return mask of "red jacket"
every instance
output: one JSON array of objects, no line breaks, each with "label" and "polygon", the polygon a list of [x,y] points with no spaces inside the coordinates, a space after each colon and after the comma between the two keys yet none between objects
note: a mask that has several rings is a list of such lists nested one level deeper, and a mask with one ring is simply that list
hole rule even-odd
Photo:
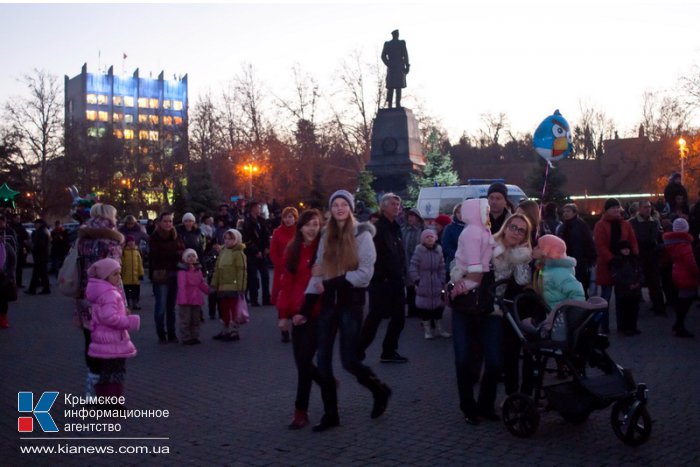
[{"label": "red jacket", "polygon": [[700,284],[700,272],[694,258],[692,247],[692,236],[685,232],[667,232],[663,234],[664,246],[672,261],[672,279],[675,286],[679,289],[696,289]]},{"label": "red jacket", "polygon": [[[280,291],[278,298],[277,305],[280,319],[290,319],[299,312],[304,302],[305,295],[305,291],[311,277],[311,269],[313,262],[314,255],[318,247],[318,239],[309,245],[302,245],[299,264],[295,273],[292,273],[285,268],[281,276]],[[317,317],[320,313],[320,300],[318,300],[312,311],[312,317]]]},{"label": "red jacket", "polygon": [[283,224],[273,231],[270,247],[270,251],[269,255],[274,267],[273,274],[273,279],[271,295],[271,300],[272,304],[276,304],[277,299],[280,289],[279,287],[281,276],[284,270],[285,252],[287,246],[294,237],[296,230],[296,225],[288,227]]},{"label": "red jacket", "polygon": [[[611,232],[611,223],[615,218],[603,213],[602,218],[594,225],[593,236],[597,254],[596,271],[596,284],[603,286],[613,286],[613,280],[610,271],[610,261],[615,257],[610,248]],[[620,240],[626,240],[630,242],[631,246],[631,250],[635,255],[639,254],[638,244],[632,225],[627,221],[621,218],[620,222],[621,232]]]}]

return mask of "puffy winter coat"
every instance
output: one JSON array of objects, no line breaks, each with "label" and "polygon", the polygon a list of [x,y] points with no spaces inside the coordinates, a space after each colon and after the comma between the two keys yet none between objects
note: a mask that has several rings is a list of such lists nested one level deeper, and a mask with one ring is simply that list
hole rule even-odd
[{"label": "puffy winter coat", "polygon": [[454,259],[458,244],[459,237],[465,227],[465,223],[459,219],[458,219],[456,215],[452,217],[452,222],[444,228],[441,241],[441,245],[443,250],[443,255],[445,259],[446,267],[449,268],[450,264]]},{"label": "puffy winter coat", "polygon": [[445,305],[444,304],[441,296],[445,281],[445,266],[443,253],[440,245],[436,245],[430,249],[420,243],[416,247],[411,259],[408,272],[411,282],[416,283],[416,297],[415,302],[417,308],[427,310],[434,310]]},{"label": "puffy winter coat", "polygon": [[284,271],[285,250],[290,241],[293,239],[296,232],[296,225],[289,227],[283,224],[273,231],[270,249],[270,259],[274,267],[271,297],[272,304],[276,304],[277,298],[279,294],[281,277]]},{"label": "puffy winter coat", "polygon": [[130,358],[136,355],[137,351],[130,339],[128,330],[138,330],[140,326],[140,317],[136,315],[127,315],[124,299],[119,290],[108,281],[90,277],[86,290],[86,297],[91,304],[91,311],[92,317],[90,325],[91,335],[91,342],[88,349],[88,356],[103,359]]},{"label": "puffy winter coat", "polygon": [[[305,290],[312,276],[311,269],[313,265],[312,261],[318,247],[318,239],[310,245],[305,245],[302,243],[298,265],[294,274],[285,267],[287,256],[285,254],[282,264],[283,270],[280,276],[279,293],[276,305],[278,310],[278,315],[280,319],[290,319],[301,310],[305,297]],[[312,317],[319,316],[321,301],[317,300],[316,304],[312,310]]]},{"label": "puffy winter coat", "polygon": [[488,224],[488,199],[470,199],[462,202],[461,213],[466,226],[459,236],[458,245],[455,255],[456,264],[451,273],[452,280],[456,281],[461,279],[465,273],[484,273],[489,271],[493,250],[495,245]]},{"label": "puffy winter coat", "polygon": [[188,264],[178,263],[178,275],[177,305],[193,305],[202,306],[204,303],[204,296],[209,294],[210,289],[203,275],[199,264],[192,267]]},{"label": "puffy winter coat", "polygon": [[127,247],[123,250],[122,257],[122,283],[125,285],[139,285],[144,275],[144,271],[142,259],[139,251],[137,247],[131,248]]},{"label": "puffy winter coat", "polygon": [[[523,286],[531,283],[531,270],[529,264],[531,260],[532,251],[530,247],[525,244],[514,248],[506,248],[500,240],[495,240],[495,247],[493,253],[492,263],[494,271],[494,279],[496,282],[507,279],[512,278],[517,285]],[[497,288],[496,293],[501,298],[505,293],[508,285],[504,284]]]},{"label": "puffy winter coat", "polygon": [[663,234],[663,238],[664,246],[672,261],[672,279],[674,284],[679,290],[684,289],[696,289],[700,283],[700,273],[694,258],[692,247],[692,238],[689,233],[681,232],[668,232]]},{"label": "puffy winter coat", "polygon": [[244,253],[245,245],[239,243],[231,248],[222,248],[218,256],[211,282],[211,286],[215,289],[220,296],[233,292],[237,293],[244,292],[247,287],[247,261]]},{"label": "puffy winter coat", "polygon": [[561,302],[565,300],[578,300],[585,301],[585,296],[582,284],[575,278],[575,272],[576,260],[569,256],[558,259],[546,259],[542,273],[543,297],[548,306],[553,309]]},{"label": "puffy winter coat", "polygon": [[596,273],[596,283],[603,286],[609,286],[613,285],[613,280],[610,271],[609,265],[614,256],[610,243],[611,239],[612,222],[620,222],[620,227],[621,233],[620,240],[626,240],[630,242],[632,254],[639,255],[639,251],[637,241],[634,230],[629,222],[625,220],[617,220],[605,213],[600,220],[594,226],[593,236],[597,254]]}]

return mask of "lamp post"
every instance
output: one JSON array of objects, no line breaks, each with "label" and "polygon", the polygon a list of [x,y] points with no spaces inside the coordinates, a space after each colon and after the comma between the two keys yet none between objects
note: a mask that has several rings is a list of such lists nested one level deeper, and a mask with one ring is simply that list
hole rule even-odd
[{"label": "lamp post", "polygon": [[260,168],[256,165],[251,163],[243,165],[243,170],[249,177],[249,199],[253,199],[253,176],[259,172]]},{"label": "lamp post", "polygon": [[684,170],[684,161],[687,151],[687,147],[686,142],[684,138],[680,137],[678,140],[679,149],[681,166],[681,183],[685,183]]}]

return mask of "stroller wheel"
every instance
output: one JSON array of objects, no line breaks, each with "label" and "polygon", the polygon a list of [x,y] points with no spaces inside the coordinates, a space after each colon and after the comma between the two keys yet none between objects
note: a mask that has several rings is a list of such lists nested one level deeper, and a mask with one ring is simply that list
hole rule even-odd
[{"label": "stroller wheel", "polygon": [[613,430],[618,438],[626,444],[632,446],[638,446],[646,442],[650,436],[652,427],[651,425],[652,421],[645,404],[635,404],[636,400],[622,400],[615,403],[611,412],[611,422]]},{"label": "stroller wheel", "polygon": [[532,436],[537,430],[540,419],[540,415],[534,400],[530,397],[520,393],[510,395],[504,402],[502,410],[502,419],[508,431],[513,435],[518,437],[525,438]]}]

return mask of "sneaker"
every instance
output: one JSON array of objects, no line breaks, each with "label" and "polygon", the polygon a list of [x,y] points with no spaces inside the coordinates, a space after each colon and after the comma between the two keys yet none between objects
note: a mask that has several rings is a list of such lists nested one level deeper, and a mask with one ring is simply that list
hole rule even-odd
[{"label": "sneaker", "polygon": [[384,354],[383,353],[380,359],[380,362],[385,363],[405,363],[409,362],[407,358],[402,356],[397,352],[393,352],[393,353],[388,355]]}]

